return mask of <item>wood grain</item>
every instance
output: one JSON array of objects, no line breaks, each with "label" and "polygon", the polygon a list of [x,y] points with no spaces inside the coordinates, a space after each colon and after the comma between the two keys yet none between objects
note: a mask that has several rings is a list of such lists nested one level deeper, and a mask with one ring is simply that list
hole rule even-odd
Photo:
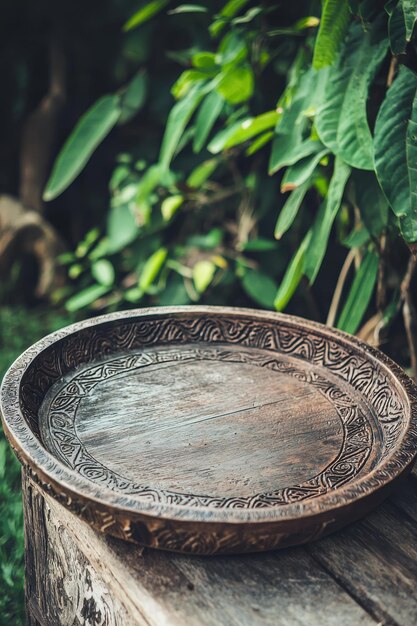
[{"label": "wood grain", "polygon": [[180,307],[118,313],[81,323],[47,337],[20,357],[5,376],[1,393],[1,409],[7,436],[35,482],[59,501],[100,531],[141,544],[168,550],[205,554],[259,551],[311,541],[358,518],[383,499],[413,462],[417,449],[417,389],[410,379],[387,357],[355,339],[312,322],[267,312],[209,307]]}]

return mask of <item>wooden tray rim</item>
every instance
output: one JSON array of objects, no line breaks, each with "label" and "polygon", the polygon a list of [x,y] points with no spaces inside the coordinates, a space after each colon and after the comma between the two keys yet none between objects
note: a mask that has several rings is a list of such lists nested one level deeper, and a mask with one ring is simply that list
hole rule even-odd
[{"label": "wooden tray rim", "polygon": [[[246,523],[295,522],[301,518],[312,518],[334,509],[350,506],[384,488],[409,469],[417,454],[417,386],[395,362],[377,349],[346,333],[300,317],[268,311],[247,308],[187,305],[183,306],[155,307],[116,312],[95,317],[72,324],[48,335],[31,346],[14,362],[5,374],[0,390],[0,411],[5,433],[23,466],[27,467],[32,477],[46,490],[65,497],[94,503],[98,508],[136,516],[186,522],[222,523],[239,524]],[[410,412],[408,424],[399,443],[387,459],[363,477],[337,489],[300,503],[291,503],[281,507],[264,509],[203,509],[181,505],[139,501],[133,497],[120,494],[87,479],[61,462],[44,448],[34,435],[21,412],[19,391],[22,377],[38,354],[62,339],[87,328],[123,320],[129,321],[138,318],[156,319],[171,316],[179,317],[185,314],[196,316],[200,315],[248,317],[280,323],[318,333],[345,346],[361,351],[370,359],[376,360],[378,364],[397,384],[401,390]]]}]

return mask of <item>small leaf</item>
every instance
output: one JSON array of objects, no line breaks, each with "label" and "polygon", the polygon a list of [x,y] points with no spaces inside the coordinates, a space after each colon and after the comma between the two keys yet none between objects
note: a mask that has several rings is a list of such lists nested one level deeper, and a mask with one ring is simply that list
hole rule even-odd
[{"label": "small leaf", "polygon": [[361,264],[353,282],[347,299],[338,321],[337,328],[353,334],[356,332],[368,307],[374,288],[378,271],[378,256],[372,252],[368,252]]},{"label": "small leaf", "polygon": [[277,242],[266,238],[258,237],[247,242],[241,246],[241,249],[246,252],[264,252],[274,250],[276,250],[277,246]]},{"label": "small leaf", "polygon": [[124,204],[112,207],[108,215],[107,230],[109,252],[111,253],[118,252],[133,241],[137,236],[139,230],[133,215],[127,204]]},{"label": "small leaf", "polygon": [[347,31],[350,17],[348,0],[324,0],[319,28],[314,48],[313,67],[319,69],[331,64],[334,60]]},{"label": "small leaf", "polygon": [[289,196],[281,210],[276,225],[274,235],[276,239],[280,239],[285,232],[290,228],[295,219],[306,194],[310,186],[310,180],[307,180],[293,191]]},{"label": "small leaf", "polygon": [[161,211],[164,221],[170,221],[175,214],[180,206],[184,203],[184,197],[181,195],[174,195],[164,199],[161,205]]},{"label": "small leaf", "polygon": [[197,189],[201,187],[207,180],[219,165],[219,161],[215,158],[205,161],[196,167],[191,173],[186,182],[189,187]]},{"label": "small leaf", "polygon": [[416,21],[417,21],[417,8],[415,0],[400,0],[402,4],[404,15],[406,30],[406,37],[407,41],[411,41]]},{"label": "small leaf", "polygon": [[180,5],[174,9],[170,10],[167,14],[171,15],[189,13],[207,13],[208,11],[207,7],[201,5],[187,4],[183,4],[185,5]]},{"label": "small leaf", "polygon": [[351,171],[349,166],[336,157],[335,161],[334,172],[329,187],[328,194],[320,208],[313,227],[311,240],[308,248],[306,252],[305,263],[305,272],[309,279],[311,284],[313,283],[321,266],[327,247],[328,241],[332,226],[340,207],[345,187]]},{"label": "small leaf", "polygon": [[204,81],[211,77],[208,73],[199,70],[191,69],[183,72],[178,79],[174,84],[171,90],[172,95],[178,100],[185,97],[192,87],[198,82]]},{"label": "small leaf", "polygon": [[221,73],[219,82],[217,86],[217,91],[225,100],[231,104],[237,104],[249,100],[253,94],[254,86],[254,77],[252,69],[249,65],[243,65],[241,66],[232,67]]},{"label": "small leaf", "polygon": [[165,248],[160,248],[147,259],[140,275],[139,281],[138,285],[140,289],[146,292],[152,284],[158,275],[161,269],[164,264],[168,254],[168,250]]},{"label": "small leaf", "polygon": [[245,153],[247,156],[251,156],[257,152],[273,139],[274,135],[273,131],[262,133],[262,134],[254,140],[252,144],[248,147]]},{"label": "small leaf", "polygon": [[216,91],[212,91],[205,98],[196,116],[195,131],[193,142],[193,149],[195,153],[200,152],[204,145],[208,137],[224,106],[224,99]]},{"label": "small leaf", "polygon": [[109,260],[105,259],[100,259],[92,264],[91,270],[93,276],[98,283],[106,287],[109,287],[113,285],[115,277],[115,273],[114,268],[112,264]]},{"label": "small leaf", "polygon": [[235,131],[226,141],[224,145],[225,149],[229,148],[247,141],[255,136],[268,129],[275,127],[279,118],[279,113],[274,110],[262,114],[256,117],[248,118],[241,122],[240,126]]},{"label": "small leaf", "polygon": [[121,113],[119,96],[107,95],[99,99],[81,118],[70,136],[65,143],[54,164],[52,172],[45,189],[43,197],[45,201],[52,200],[62,193],[75,179],[82,170],[99,144],[100,144],[117,122]]},{"label": "small leaf", "polygon": [[274,304],[274,308],[278,311],[283,311],[291,299],[299,284],[303,275],[304,263],[304,258],[306,250],[311,238],[311,231],[309,231],[291,260],[289,265],[281,282],[275,297]]},{"label": "small leaf", "polygon": [[185,98],[177,102],[171,110],[169,114],[161,149],[160,156],[160,163],[164,169],[168,169],[182,135],[188,123],[197,107],[201,101],[204,94],[201,88],[201,85],[197,84],[190,91]]},{"label": "small leaf", "polygon": [[169,0],[153,0],[142,7],[131,16],[128,21],[124,24],[123,29],[126,32],[131,30],[135,28],[149,20],[161,11],[165,6],[169,4]]},{"label": "small leaf", "polygon": [[319,146],[317,146],[318,152],[317,152],[305,157],[287,169],[281,183],[281,191],[282,193],[293,190],[302,185],[309,180],[320,162],[329,152],[327,148],[319,150]]},{"label": "small leaf", "polygon": [[274,304],[274,299],[277,288],[275,283],[272,278],[260,272],[252,270],[248,270],[244,275],[242,281],[242,285],[246,293],[258,304],[266,308],[272,308]]},{"label": "small leaf", "polygon": [[210,34],[214,37],[218,36],[225,26],[227,22],[227,20],[233,17],[247,4],[248,4],[249,0],[229,0],[223,7],[220,13],[220,19],[213,22],[210,26]]},{"label": "small leaf", "polygon": [[103,285],[93,285],[79,292],[70,298],[66,301],[65,308],[70,312],[74,312],[86,307],[108,292],[109,288]]},{"label": "small leaf", "polygon": [[194,285],[198,293],[204,293],[213,280],[216,270],[216,265],[212,261],[206,260],[201,260],[196,263],[193,268],[193,279]]}]

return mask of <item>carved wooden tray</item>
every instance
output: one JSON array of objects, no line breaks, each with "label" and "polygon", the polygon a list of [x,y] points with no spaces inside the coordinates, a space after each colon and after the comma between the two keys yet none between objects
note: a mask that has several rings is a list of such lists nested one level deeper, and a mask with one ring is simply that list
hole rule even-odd
[{"label": "carved wooden tray", "polygon": [[207,554],[265,550],[313,540],[361,516],[385,497],[394,481],[410,467],[417,450],[417,389],[404,372],[384,355],[350,336],[305,320],[268,312],[211,307],[177,307],[132,311],[104,316],[76,324],[46,337],[23,354],[6,373],[1,392],[1,409],[6,433],[17,454],[35,480],[63,504],[99,530],[143,545],[170,550]]}]

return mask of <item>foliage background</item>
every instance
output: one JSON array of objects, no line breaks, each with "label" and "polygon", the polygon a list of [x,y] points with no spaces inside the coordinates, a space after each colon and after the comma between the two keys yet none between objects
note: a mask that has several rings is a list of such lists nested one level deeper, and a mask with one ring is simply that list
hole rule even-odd
[{"label": "foliage background", "polygon": [[[236,0],[186,4],[172,0],[106,0],[57,6],[50,1],[5,0],[0,32],[3,50],[0,60],[5,95],[0,100],[1,143],[0,148],[0,376],[19,352],[42,335],[82,316],[136,306],[199,303],[281,309],[339,327],[383,348],[411,372],[417,369],[417,334],[413,293],[417,234],[417,52],[414,31],[417,9],[404,0],[301,0],[297,3]],[[22,621],[22,541],[19,470],[4,440],[0,439],[0,609],[12,624]]]}]

